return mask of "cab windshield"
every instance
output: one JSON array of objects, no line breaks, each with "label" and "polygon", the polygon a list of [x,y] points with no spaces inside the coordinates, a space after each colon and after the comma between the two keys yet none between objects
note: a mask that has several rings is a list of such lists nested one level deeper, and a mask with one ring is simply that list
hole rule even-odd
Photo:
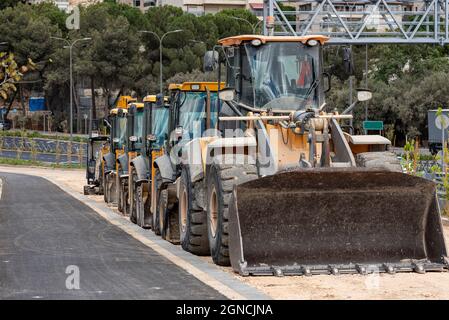
[{"label": "cab windshield", "polygon": [[133,135],[137,137],[142,137],[143,135],[143,124],[144,116],[143,109],[141,109],[137,111],[134,116],[133,127]]},{"label": "cab windshield", "polygon": [[163,107],[157,107],[153,109],[153,116],[152,114],[153,120],[153,124],[152,133],[156,136],[156,140],[153,145],[155,148],[162,147],[167,134],[168,127],[168,123],[169,111],[167,108]]},{"label": "cab windshield", "polygon": [[[194,138],[201,137],[202,133],[206,130],[206,92],[183,92],[184,96],[180,97],[182,104],[179,113],[179,124],[183,129],[183,140],[189,140]],[[216,124],[218,115],[217,110],[217,93],[210,93],[211,99],[210,107],[211,109],[211,127],[214,128]]]},{"label": "cab windshield", "polygon": [[318,46],[313,47],[309,47],[298,42],[271,42],[258,46],[254,46],[250,43],[245,43],[245,51],[242,58],[242,77],[241,91],[242,101],[252,106],[265,109],[282,110],[288,110],[302,108],[318,108],[318,98],[319,50]]},{"label": "cab windshield", "polygon": [[115,133],[114,140],[118,138],[117,146],[119,149],[123,148],[125,142],[126,134],[126,127],[127,121],[126,116],[117,116],[115,123]]}]

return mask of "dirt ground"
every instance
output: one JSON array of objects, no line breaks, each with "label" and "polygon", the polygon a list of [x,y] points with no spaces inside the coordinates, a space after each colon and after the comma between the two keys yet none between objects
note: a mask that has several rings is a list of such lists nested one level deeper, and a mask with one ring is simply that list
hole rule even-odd
[{"label": "dirt ground", "polygon": [[[272,276],[256,277],[241,277],[234,274],[230,268],[220,268],[225,272],[231,273],[241,281],[253,286],[274,299],[341,299],[345,300],[352,299],[449,299],[449,272],[420,274],[415,273],[370,275],[366,276],[358,275],[318,276],[306,277],[302,276],[276,277]],[[0,172],[11,172],[37,175],[51,179],[82,195],[82,187],[85,182],[85,170],[9,167],[0,166]],[[446,223],[444,227],[446,242],[449,245],[449,227]],[[88,196],[99,202],[103,201],[102,196]],[[212,263],[210,257],[205,259]]]}]

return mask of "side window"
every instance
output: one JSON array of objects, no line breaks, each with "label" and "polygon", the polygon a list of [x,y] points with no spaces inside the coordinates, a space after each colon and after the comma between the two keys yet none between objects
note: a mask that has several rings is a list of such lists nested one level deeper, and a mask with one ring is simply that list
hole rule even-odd
[{"label": "side window", "polygon": [[254,101],[253,81],[252,77],[250,65],[249,61],[246,60],[249,58],[246,51],[243,47],[242,50],[242,61],[244,61],[242,64],[241,74],[240,79],[241,77],[241,101],[253,107]]},{"label": "side window", "polygon": [[230,67],[228,69],[225,65],[225,70],[227,70],[226,79],[226,87],[230,87],[235,88],[238,92],[239,90],[239,82],[240,56],[240,52],[237,48],[231,47],[230,47],[226,49],[226,56],[225,63],[229,63]]},{"label": "side window", "polygon": [[226,71],[227,69],[226,80],[226,86],[229,87],[235,87],[235,77],[236,73],[234,67],[237,60],[234,53],[235,51],[233,47],[226,49],[226,54],[227,58],[225,62],[230,64],[231,68],[224,67]]}]

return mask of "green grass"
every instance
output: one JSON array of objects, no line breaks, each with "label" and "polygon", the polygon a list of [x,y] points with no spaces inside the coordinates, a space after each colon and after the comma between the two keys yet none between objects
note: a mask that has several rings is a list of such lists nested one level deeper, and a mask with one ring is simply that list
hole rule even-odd
[{"label": "green grass", "polygon": [[[58,140],[69,141],[70,137],[69,136],[53,134],[42,134],[38,132],[34,131],[30,131],[24,130],[26,131],[14,130],[10,130],[6,131],[0,131],[0,136],[13,137],[37,138],[38,138],[54,140]],[[73,141],[76,142],[80,142],[84,143],[88,141],[88,139],[84,137],[77,136],[73,136]]]},{"label": "green grass", "polygon": [[[418,157],[418,161],[432,161],[437,160],[436,156],[435,156],[428,154],[419,154]],[[400,154],[401,158],[405,159],[406,158],[405,154]],[[413,155],[413,153],[411,156],[412,159]]]},{"label": "green grass", "polygon": [[16,159],[10,158],[4,158],[0,157],[0,164],[8,165],[27,166],[35,166],[53,168],[75,169],[78,169],[85,168],[85,165],[75,164],[62,164],[48,163],[39,161],[31,160]]}]

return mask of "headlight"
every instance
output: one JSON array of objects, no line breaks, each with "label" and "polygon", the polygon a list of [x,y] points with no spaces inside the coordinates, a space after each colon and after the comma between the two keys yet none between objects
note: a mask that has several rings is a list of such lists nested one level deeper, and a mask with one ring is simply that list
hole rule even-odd
[{"label": "headlight", "polygon": [[138,140],[137,137],[138,136],[130,136],[129,139],[129,141],[134,142],[136,142]]},{"label": "headlight", "polygon": [[151,142],[155,142],[157,139],[157,138],[154,134],[151,134],[147,135],[147,140]]},{"label": "headlight", "polygon": [[316,46],[318,43],[318,41],[314,39],[310,39],[312,40],[308,40],[307,43],[308,46]]},{"label": "headlight", "polygon": [[251,44],[254,46],[260,46],[262,43],[263,42],[259,39],[255,39],[251,41]]}]

